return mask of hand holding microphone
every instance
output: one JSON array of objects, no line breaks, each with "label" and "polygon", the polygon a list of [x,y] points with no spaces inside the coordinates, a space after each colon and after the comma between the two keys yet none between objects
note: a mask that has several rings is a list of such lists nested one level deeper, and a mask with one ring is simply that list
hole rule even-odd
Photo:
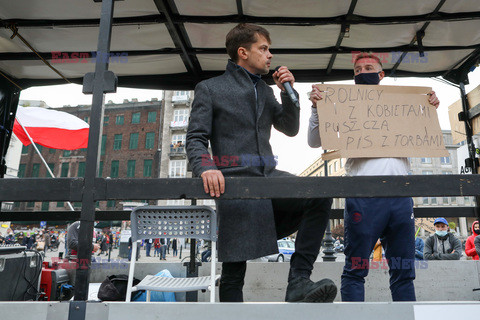
[{"label": "hand holding microphone", "polygon": [[279,88],[286,91],[292,102],[296,107],[300,108],[300,105],[298,99],[293,90],[292,85],[295,81],[293,74],[289,71],[287,67],[277,66],[275,69],[275,73],[273,74],[273,78],[275,82]]}]

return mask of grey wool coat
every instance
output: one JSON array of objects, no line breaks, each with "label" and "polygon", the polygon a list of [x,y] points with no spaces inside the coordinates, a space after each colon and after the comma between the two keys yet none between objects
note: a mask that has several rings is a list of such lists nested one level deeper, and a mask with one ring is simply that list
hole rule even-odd
[{"label": "grey wool coat", "polygon": [[[192,107],[186,140],[187,156],[193,171],[196,176],[207,170],[220,170],[225,177],[291,176],[290,174],[275,169],[275,161],[269,141],[272,126],[289,136],[296,136],[299,128],[299,109],[293,105],[286,94],[281,94],[282,104],[278,103],[274,96],[273,91],[263,80],[259,80],[256,85],[257,92],[247,71],[229,60],[224,74],[201,82],[195,87],[195,96]],[[245,261],[278,252],[274,215],[271,200],[223,200],[217,200],[219,260],[225,262]],[[213,158],[211,161],[208,149],[209,140],[211,144]]]}]

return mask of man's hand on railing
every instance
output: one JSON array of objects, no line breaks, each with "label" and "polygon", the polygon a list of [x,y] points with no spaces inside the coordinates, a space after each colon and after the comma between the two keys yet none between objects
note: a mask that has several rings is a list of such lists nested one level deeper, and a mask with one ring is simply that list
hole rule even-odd
[{"label": "man's hand on railing", "polygon": [[200,175],[203,181],[205,193],[210,193],[211,197],[218,197],[225,192],[225,180],[223,175],[220,170],[207,170]]}]

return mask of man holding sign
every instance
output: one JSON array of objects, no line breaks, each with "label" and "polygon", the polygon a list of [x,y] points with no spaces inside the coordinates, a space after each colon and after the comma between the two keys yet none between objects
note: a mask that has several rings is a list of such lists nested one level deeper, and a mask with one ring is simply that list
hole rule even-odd
[{"label": "man holding sign", "polygon": [[[341,280],[341,291],[342,301],[365,301],[364,283],[370,266],[369,257],[378,238],[380,238],[384,247],[390,270],[390,288],[393,301],[416,301],[413,281],[415,277],[415,258],[413,200],[409,198],[347,198],[345,205],[345,264]],[[387,143],[388,134],[378,135],[381,142],[376,142],[372,135],[357,136],[357,127],[384,132],[390,131],[394,125],[398,125],[399,121],[392,121],[376,119],[374,123],[368,116],[380,118],[378,112],[373,108],[366,110],[366,119],[362,119],[355,113],[355,105],[352,101],[360,99],[380,101],[383,91],[377,85],[385,76],[381,62],[377,56],[366,53],[361,53],[354,58],[354,79],[356,85],[372,85],[372,87],[360,88],[355,85],[356,90],[345,91],[344,97],[349,103],[349,113],[344,121],[332,122],[332,126],[322,122],[322,133],[333,135],[339,141],[345,155],[371,154],[384,151],[383,147],[394,147],[391,154],[395,154],[395,144],[404,145],[405,148],[419,147],[418,143],[434,145],[438,137],[427,136],[427,126],[425,126],[425,136],[418,135],[404,139],[401,134],[393,135]],[[377,175],[407,175],[409,170],[409,160],[405,157],[374,158],[362,157],[349,158],[346,163],[346,174],[352,176]],[[311,147],[322,147],[319,126],[319,119],[316,106],[318,101],[332,99],[332,91],[322,92],[314,84],[310,97],[313,104],[309,125],[308,142]],[[378,109],[384,117],[386,112],[391,116],[420,118],[430,116],[428,109],[421,105],[405,104],[389,106],[384,104]],[[440,102],[432,90],[427,101],[437,109]],[[340,114],[336,108],[341,106],[337,102],[332,103],[334,115]],[[367,148],[374,146],[374,142],[380,145],[375,150]],[[439,149],[443,146],[443,139],[437,142]],[[324,141],[324,148],[330,148]]]}]

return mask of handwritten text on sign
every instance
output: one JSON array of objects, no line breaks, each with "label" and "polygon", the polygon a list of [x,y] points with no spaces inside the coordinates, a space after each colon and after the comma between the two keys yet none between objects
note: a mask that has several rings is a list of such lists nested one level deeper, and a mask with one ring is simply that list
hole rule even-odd
[{"label": "handwritten text on sign", "polygon": [[323,99],[316,103],[319,117],[319,130],[323,148],[329,150],[337,150],[337,157],[386,157],[449,156],[443,144],[443,136],[441,132],[435,107],[429,104],[427,95],[432,88],[368,85],[316,85],[322,93]]}]

